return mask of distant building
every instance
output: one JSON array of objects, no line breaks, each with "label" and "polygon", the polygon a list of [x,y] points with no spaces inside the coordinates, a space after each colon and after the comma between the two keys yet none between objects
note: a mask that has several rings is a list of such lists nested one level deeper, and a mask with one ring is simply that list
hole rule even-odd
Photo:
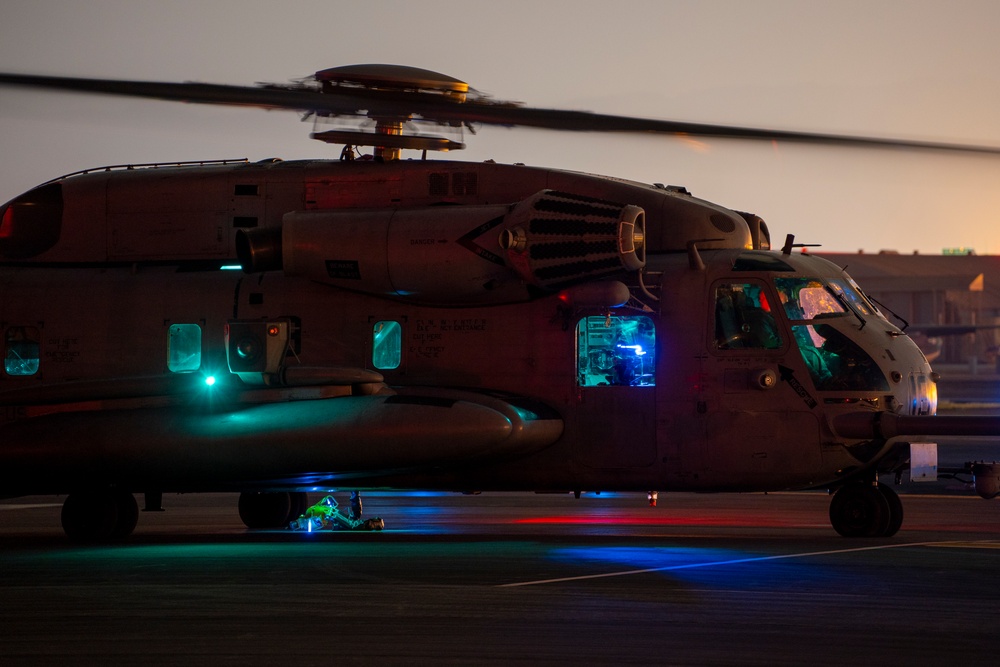
[{"label": "distant building", "polygon": [[911,324],[907,330],[935,364],[967,364],[972,370],[981,369],[985,371],[1000,370],[997,353],[1000,346],[1000,256],[967,254],[909,255],[894,253],[862,254],[815,252],[821,256],[845,268],[866,293],[886,307],[879,306],[889,319],[893,319],[887,310],[893,311]]}]

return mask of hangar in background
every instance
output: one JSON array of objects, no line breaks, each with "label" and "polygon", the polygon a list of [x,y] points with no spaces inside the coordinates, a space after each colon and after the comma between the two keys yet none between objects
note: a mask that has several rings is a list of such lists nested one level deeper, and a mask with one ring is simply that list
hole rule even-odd
[{"label": "hangar in background", "polygon": [[910,323],[907,331],[924,351],[934,366],[952,372],[988,375],[1000,372],[1000,255],[977,255],[964,251],[938,255],[910,254],[883,251],[876,254],[814,252],[846,269],[868,295],[878,301],[883,311],[890,310]]}]

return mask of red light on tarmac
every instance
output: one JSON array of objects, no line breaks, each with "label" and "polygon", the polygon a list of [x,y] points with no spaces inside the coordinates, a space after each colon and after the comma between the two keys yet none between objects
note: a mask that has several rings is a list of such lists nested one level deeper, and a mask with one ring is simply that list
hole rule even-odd
[{"label": "red light on tarmac", "polygon": [[745,514],[728,513],[707,515],[678,514],[665,516],[661,514],[651,515],[647,508],[643,512],[616,514],[597,514],[589,516],[553,516],[516,519],[512,523],[528,525],[587,525],[600,526],[604,525],[643,526],[665,526],[688,527],[694,526],[717,527],[725,526],[744,527],[777,527],[792,526],[796,524],[762,516],[749,516]]}]

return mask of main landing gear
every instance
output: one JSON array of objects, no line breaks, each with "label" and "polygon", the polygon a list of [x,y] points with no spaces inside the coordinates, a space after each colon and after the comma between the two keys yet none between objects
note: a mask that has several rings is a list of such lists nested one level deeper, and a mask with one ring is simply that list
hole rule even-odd
[{"label": "main landing gear", "polygon": [[64,502],[61,514],[61,522],[66,535],[74,541],[89,542],[97,542],[124,538],[132,533],[138,521],[139,513],[138,506],[133,494],[122,490],[110,489],[104,490],[71,493]]},{"label": "main landing gear", "polygon": [[840,488],[832,498],[829,512],[832,526],[841,535],[847,537],[891,537],[897,533],[903,523],[903,506],[898,496],[890,487],[872,482],[848,484]]}]

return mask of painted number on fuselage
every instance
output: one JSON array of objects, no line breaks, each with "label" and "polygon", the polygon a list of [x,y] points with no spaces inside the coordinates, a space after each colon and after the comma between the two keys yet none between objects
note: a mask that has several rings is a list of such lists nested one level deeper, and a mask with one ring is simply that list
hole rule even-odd
[{"label": "painted number on fuselage", "polygon": [[445,348],[443,343],[444,333],[453,333],[480,332],[486,331],[487,323],[486,318],[433,318],[431,319],[416,319],[410,337],[409,353],[417,356],[430,359],[438,359]]},{"label": "painted number on fuselage", "polygon": [[78,338],[51,338],[46,341],[46,347],[44,353],[46,361],[56,363],[73,363],[80,355]]}]

